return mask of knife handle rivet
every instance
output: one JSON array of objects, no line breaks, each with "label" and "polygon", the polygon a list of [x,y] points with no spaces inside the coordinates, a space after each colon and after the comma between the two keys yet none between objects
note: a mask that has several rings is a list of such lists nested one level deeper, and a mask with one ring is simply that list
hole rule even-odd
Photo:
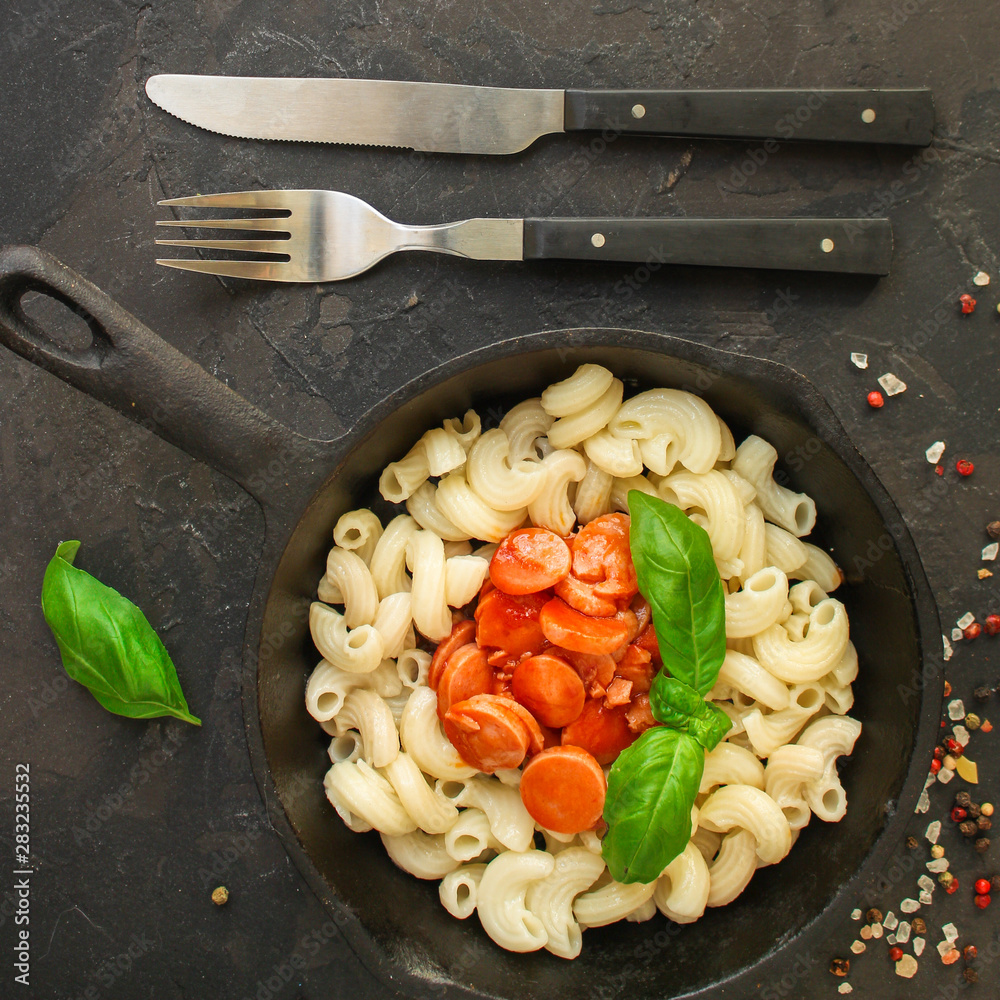
[{"label": "knife handle rivet", "polygon": [[644,105],[640,104],[634,104],[631,109],[631,113],[634,118],[639,119],[643,118],[646,112]]},{"label": "knife handle rivet", "polygon": [[861,117],[862,121],[867,124],[874,122],[876,115],[875,110],[871,108],[868,108],[862,111]]},{"label": "knife handle rivet", "polygon": [[834,241],[829,238],[824,238],[821,243],[821,250],[825,253],[829,253],[833,251],[834,247]]},{"label": "knife handle rivet", "polygon": [[596,248],[604,247],[606,240],[604,234],[597,232],[592,235],[591,240],[592,245]]}]

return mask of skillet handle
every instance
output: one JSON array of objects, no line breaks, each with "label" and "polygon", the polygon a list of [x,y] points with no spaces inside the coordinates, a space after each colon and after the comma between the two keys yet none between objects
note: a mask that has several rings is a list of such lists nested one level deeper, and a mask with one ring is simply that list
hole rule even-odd
[{"label": "skillet handle", "polygon": [[[0,341],[15,353],[117,411],[236,481],[263,504],[271,506],[298,469],[309,460],[315,443],[275,421],[165,342],[96,286],[42,250],[28,246],[11,246],[0,249]],[[51,339],[41,325],[25,314],[20,299],[31,290],[52,296],[85,319],[94,341],[82,351],[67,350]]]}]

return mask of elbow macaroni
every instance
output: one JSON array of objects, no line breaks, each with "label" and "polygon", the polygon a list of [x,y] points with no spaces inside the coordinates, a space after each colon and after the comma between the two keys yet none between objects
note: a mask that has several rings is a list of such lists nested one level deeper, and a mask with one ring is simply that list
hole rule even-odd
[{"label": "elbow macaroni", "polygon": [[[484,431],[475,410],[427,431],[402,459],[387,466],[378,483],[384,499],[407,508],[383,525],[371,510],[350,510],[337,520],[325,572],[309,615],[310,632],[322,658],[306,682],[306,707],[330,739],[324,788],[331,805],[351,831],[378,831],[391,861],[418,878],[438,881],[442,906],[462,920],[476,913],[490,938],[514,952],[544,949],[567,960],[580,955],[584,930],[620,920],[645,921],[660,913],[682,925],[699,919],[707,907],[728,904],[746,888],[758,867],[780,862],[813,816],[832,823],[843,817],[847,801],[837,773],[837,758],[852,751],[862,727],[848,716],[859,666],[843,605],[830,596],[844,577],[828,553],[804,540],[815,520],[815,503],[775,481],[776,449],[753,435],[738,445],[725,422],[698,396],[676,389],[652,389],[623,401],[624,384],[603,366],[589,364],[508,411],[497,428]],[[570,836],[539,829],[520,800],[520,769],[483,775],[468,767],[448,740],[437,716],[437,695],[427,685],[431,645],[450,634],[455,614],[475,600],[483,585],[496,544],[521,525],[544,526],[562,535],[610,511],[626,511],[631,488],[655,495],[681,508],[707,531],[724,584],[727,652],[709,697],[733,722],[723,741],[707,754],[687,846],[652,883],[621,885],[610,878],[596,829]],[[541,832],[547,849],[535,848]]]}]

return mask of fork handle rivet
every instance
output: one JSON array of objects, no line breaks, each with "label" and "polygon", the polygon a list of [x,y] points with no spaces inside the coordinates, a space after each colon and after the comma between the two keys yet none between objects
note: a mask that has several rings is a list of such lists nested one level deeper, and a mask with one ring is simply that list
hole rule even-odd
[{"label": "fork handle rivet", "polygon": [[592,245],[596,248],[604,247],[606,240],[604,234],[597,232],[592,235],[591,240]]},{"label": "fork handle rivet", "polygon": [[631,111],[632,116],[636,119],[642,119],[647,111],[644,105],[638,103],[632,106]]}]

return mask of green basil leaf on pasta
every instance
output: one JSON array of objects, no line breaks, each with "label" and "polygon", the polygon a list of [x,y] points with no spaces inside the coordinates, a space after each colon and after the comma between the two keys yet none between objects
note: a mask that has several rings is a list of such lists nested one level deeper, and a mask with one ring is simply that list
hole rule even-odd
[{"label": "green basil leaf on pasta", "polygon": [[683,851],[691,836],[691,810],[698,792],[704,767],[704,749],[691,735],[663,726],[657,726],[647,730],[615,760],[610,770],[604,815],[608,828],[602,843],[602,854],[614,879],[623,883],[649,883],[658,878],[669,863]]},{"label": "green basil leaf on pasta", "polygon": [[649,694],[651,711],[655,718],[666,725],[689,734],[708,751],[713,750],[733,725],[729,716],[715,705],[707,701],[692,688],[677,678],[666,676],[661,670],[654,679]]},{"label": "green basil leaf on pasta", "polygon": [[663,663],[669,672],[703,696],[714,686],[725,655],[725,605],[723,589],[707,532],[676,507],[658,498],[633,490],[627,494],[631,518],[630,545],[640,591],[649,603]]},{"label": "green basil leaf on pasta", "polygon": [[196,725],[202,724],[189,711],[173,664],[165,647],[140,610],[119,593],[73,565],[80,541],[67,541],[59,545],[46,570],[42,591],[42,609],[59,648],[65,670],[70,677],[87,688],[104,708],[114,713],[132,718],[171,716]]}]

